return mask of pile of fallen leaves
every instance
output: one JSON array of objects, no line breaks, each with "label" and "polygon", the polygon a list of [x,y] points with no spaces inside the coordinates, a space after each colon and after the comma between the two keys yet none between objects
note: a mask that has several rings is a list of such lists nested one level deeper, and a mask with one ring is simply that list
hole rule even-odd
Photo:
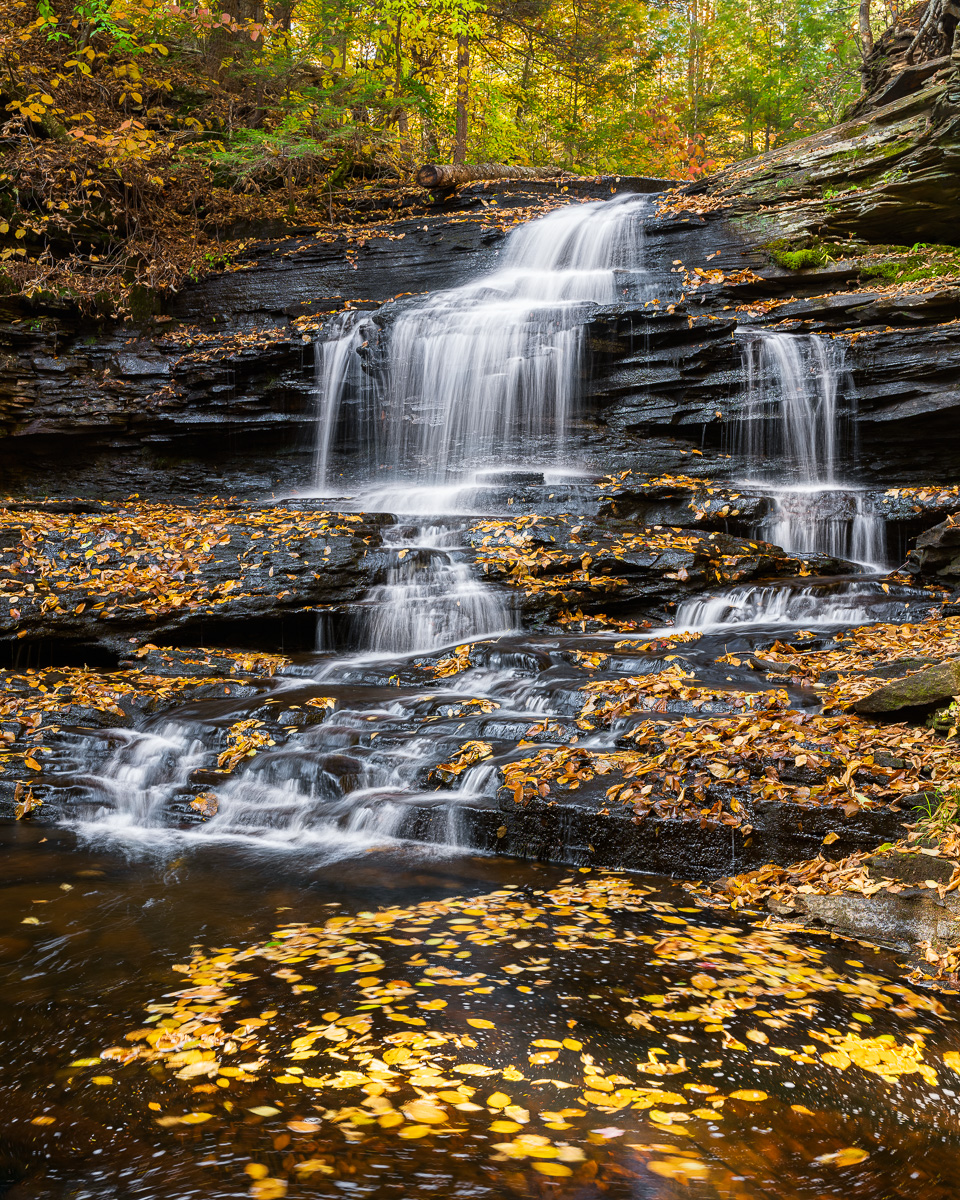
[{"label": "pile of fallen leaves", "polygon": [[602,680],[586,685],[581,689],[589,698],[581,710],[581,717],[592,717],[606,725],[638,712],[699,711],[722,713],[746,709],[752,711],[786,709],[790,703],[787,693],[781,689],[752,692],[730,689],[711,688],[696,684],[696,675],[676,664],[659,672],[633,677]]},{"label": "pile of fallen leaves", "polygon": [[[601,497],[614,499],[610,512],[617,513],[615,498],[624,494],[643,496],[647,494],[660,497],[673,492],[694,492],[687,504],[696,521],[740,516],[743,510],[738,504],[746,498],[742,492],[716,484],[708,479],[679,475],[650,475],[630,470],[625,470],[602,478],[597,486]],[[718,409],[716,416],[723,416]]]},{"label": "pile of fallen leaves", "polygon": [[705,194],[689,195],[673,189],[662,194],[658,200],[655,210],[655,216],[664,219],[680,215],[681,213],[700,216],[715,212],[727,206],[732,202],[727,198]]},{"label": "pile of fallen leaves", "polygon": [[[326,553],[316,542],[354,535],[362,516],[271,507],[261,508],[213,500],[192,508],[137,501],[104,507],[102,512],[76,514],[39,509],[0,508],[0,537],[7,544],[0,548],[0,628],[12,632],[28,620],[66,614],[80,615],[88,609],[100,619],[155,617],[181,609],[206,613],[251,590],[283,596],[286,574],[275,575],[274,563],[289,569],[307,547],[320,556],[314,566],[321,567]],[[219,579],[216,572],[204,573],[232,543],[235,562],[232,578]]]},{"label": "pile of fallen leaves", "polygon": [[[767,544],[733,539],[717,533],[700,533],[676,527],[654,526],[607,531],[594,536],[586,518],[564,515],[549,518],[528,515],[510,519],[492,519],[479,522],[470,529],[478,545],[477,560],[484,572],[529,595],[563,596],[583,588],[592,593],[619,593],[628,586],[628,580],[616,572],[628,568],[655,568],[666,579],[682,582],[697,577],[707,586],[736,583],[756,572],[759,561],[766,560],[771,571],[788,571],[801,575],[811,574],[808,566]],[[657,566],[663,556],[670,555],[670,560]]]},{"label": "pile of fallen leaves", "polygon": [[[938,662],[960,657],[960,617],[938,618],[913,624],[878,624],[858,627],[836,635],[833,646],[815,650],[777,640],[770,648],[753,654],[734,652],[723,655],[716,661],[736,666],[747,665],[766,674],[768,680],[782,680],[794,686],[809,685],[816,689],[825,711],[846,708],[894,679],[904,678]],[[902,663],[902,670],[891,672],[888,668]]]},{"label": "pile of fallen leaves", "polygon": [[506,787],[518,803],[549,796],[559,787],[571,791],[599,776],[615,773],[620,778],[605,791],[608,802],[629,806],[637,820],[650,816],[741,826],[749,833],[745,805],[770,801],[812,806],[836,806],[849,816],[861,810],[903,803],[908,806],[937,785],[960,785],[960,761],[943,740],[930,731],[905,725],[876,726],[854,717],[830,717],[779,708],[784,698],[774,692],[770,709],[702,719],[687,716],[675,721],[642,720],[621,737],[621,743],[632,748],[607,752],[578,747],[546,748],[502,767]]}]

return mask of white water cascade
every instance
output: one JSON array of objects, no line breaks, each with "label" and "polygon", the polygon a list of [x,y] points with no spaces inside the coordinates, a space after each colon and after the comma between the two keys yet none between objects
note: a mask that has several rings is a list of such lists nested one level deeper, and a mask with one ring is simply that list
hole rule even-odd
[{"label": "white water cascade", "polygon": [[735,429],[735,451],[746,459],[751,480],[774,484],[774,509],[758,531],[760,537],[798,555],[827,554],[877,570],[884,556],[883,523],[866,507],[862,493],[842,480],[843,465],[857,463],[856,400],[846,368],[843,341],[812,335],[761,333],[745,343],[743,350],[747,405]]},{"label": "white water cascade", "polygon": [[[775,506],[756,531],[758,537],[801,557],[822,554],[855,563],[861,571],[882,571],[885,538],[882,518],[869,510],[862,492],[843,480],[844,467],[857,462],[856,401],[846,366],[843,341],[819,336],[758,332],[743,344],[743,365],[747,400],[741,419],[734,425],[730,449],[745,459],[749,474],[745,486],[761,484]],[[877,587],[867,582],[849,581],[828,585],[812,580],[808,583],[773,586],[743,586],[683,603],[676,614],[677,627],[707,631],[754,624],[771,625],[861,623],[882,619],[883,605],[877,603]]]},{"label": "white water cascade", "polygon": [[554,466],[566,459],[568,426],[578,407],[585,360],[585,326],[595,306],[638,294],[647,279],[642,269],[643,216],[650,202],[645,198],[628,196],[610,201],[570,205],[515,230],[507,240],[500,269],[477,280],[405,306],[391,322],[362,313],[345,313],[334,327],[332,340],[317,344],[318,439],[315,479],[320,490],[333,486],[342,441],[347,438],[356,475],[362,486],[400,481],[421,484],[448,484],[481,467],[545,461]]},{"label": "white water cascade", "polygon": [[514,622],[499,592],[477,580],[461,553],[456,532],[441,525],[430,524],[412,527],[398,525],[384,532],[383,541],[394,558],[388,569],[386,582],[372,588],[368,596],[360,639],[374,653],[421,653],[471,638],[492,636],[513,629]]}]

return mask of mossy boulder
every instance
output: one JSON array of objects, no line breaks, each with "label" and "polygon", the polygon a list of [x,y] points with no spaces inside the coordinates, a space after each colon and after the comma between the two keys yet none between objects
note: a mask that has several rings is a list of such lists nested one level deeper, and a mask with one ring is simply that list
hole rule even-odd
[{"label": "mossy boulder", "polygon": [[903,709],[928,707],[960,695],[960,659],[955,659],[925,669],[885,685],[853,704],[854,711],[863,714],[883,714],[896,712]]}]

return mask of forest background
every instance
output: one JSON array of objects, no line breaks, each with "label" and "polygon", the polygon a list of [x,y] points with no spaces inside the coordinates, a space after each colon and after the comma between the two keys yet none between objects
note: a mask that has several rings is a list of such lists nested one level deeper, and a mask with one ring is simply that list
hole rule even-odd
[{"label": "forest background", "polygon": [[616,173],[691,178],[836,123],[860,92],[860,64],[876,33],[898,19],[894,0],[726,0],[274,0],[224,0],[209,7],[183,0],[0,0],[0,294],[77,300],[114,312],[129,311],[132,284],[161,290],[229,263],[241,225],[283,210],[305,222],[336,221],[345,189],[388,183],[402,187],[422,161],[494,161],[525,165],[556,165],[580,174]]}]

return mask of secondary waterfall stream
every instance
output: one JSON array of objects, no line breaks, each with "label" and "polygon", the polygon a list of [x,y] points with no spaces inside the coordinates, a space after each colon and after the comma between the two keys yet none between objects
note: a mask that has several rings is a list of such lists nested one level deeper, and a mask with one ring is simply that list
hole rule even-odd
[{"label": "secondary waterfall stream", "polygon": [[[844,343],[838,338],[763,331],[746,337],[742,351],[746,401],[729,440],[731,451],[743,460],[748,472],[744,486],[763,486],[773,506],[756,531],[757,536],[801,557],[823,555],[843,560],[866,572],[882,570],[885,553],[883,522],[865,503],[863,492],[843,477],[857,466],[856,397],[846,364]],[[738,624],[836,624],[872,621],[870,599],[876,600],[876,589],[854,580],[826,590],[822,584],[738,588],[715,596],[686,602],[677,613],[678,626],[708,630]]]}]

